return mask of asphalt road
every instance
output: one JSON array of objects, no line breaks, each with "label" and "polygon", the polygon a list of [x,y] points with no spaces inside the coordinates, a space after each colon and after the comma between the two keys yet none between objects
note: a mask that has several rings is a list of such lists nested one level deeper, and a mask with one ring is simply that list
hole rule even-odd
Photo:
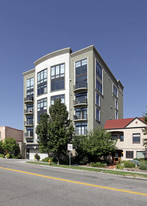
[{"label": "asphalt road", "polygon": [[93,172],[83,171],[75,171],[67,169],[57,168],[35,165],[27,164],[22,160],[0,159],[0,206],[47,206],[45,205],[52,206],[102,206],[147,206],[147,180],[130,179],[118,176],[107,174]]}]

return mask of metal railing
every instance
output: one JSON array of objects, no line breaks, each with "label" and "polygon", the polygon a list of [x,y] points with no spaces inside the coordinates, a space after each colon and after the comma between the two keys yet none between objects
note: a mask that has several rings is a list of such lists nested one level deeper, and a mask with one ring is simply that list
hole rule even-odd
[{"label": "metal railing", "polygon": [[88,85],[87,82],[79,82],[81,83],[76,83],[73,87],[74,90],[78,89],[83,88],[87,89]]},{"label": "metal railing", "polygon": [[75,100],[73,100],[73,105],[82,104],[87,104],[87,98],[78,98]]}]

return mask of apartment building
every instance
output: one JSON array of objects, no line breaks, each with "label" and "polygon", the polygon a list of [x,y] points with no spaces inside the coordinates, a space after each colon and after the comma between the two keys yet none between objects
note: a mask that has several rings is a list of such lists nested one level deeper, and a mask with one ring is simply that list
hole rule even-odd
[{"label": "apartment building", "polygon": [[34,132],[40,118],[40,114],[44,112],[49,112],[49,107],[53,104],[56,98],[60,98],[62,103],[66,104],[69,113],[69,117],[73,122],[75,129],[75,133],[78,135],[86,135],[88,131],[90,131],[99,127],[104,127],[106,120],[123,118],[123,86],[120,81],[116,79],[94,46],[93,45],[72,53],[71,48],[66,48],[47,54],[34,62],[34,68],[23,73],[24,79],[24,141],[26,144],[26,150],[29,158],[31,159],[38,149],[37,136]]}]

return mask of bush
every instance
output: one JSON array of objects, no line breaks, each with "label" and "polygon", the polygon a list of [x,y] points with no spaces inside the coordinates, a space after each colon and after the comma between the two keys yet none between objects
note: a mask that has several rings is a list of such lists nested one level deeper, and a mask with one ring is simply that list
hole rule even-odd
[{"label": "bush", "polygon": [[117,164],[116,167],[118,169],[123,170],[124,168],[124,164]]},{"label": "bush", "polygon": [[48,162],[50,158],[51,157],[44,157],[46,158],[42,159],[42,162]]},{"label": "bush", "polygon": [[0,154],[0,157],[3,158],[5,157],[4,154]]},{"label": "bush", "polygon": [[89,164],[93,167],[105,167],[107,165],[100,162],[93,163],[93,162]]},{"label": "bush", "polygon": [[138,167],[142,170],[147,170],[147,163],[145,161],[140,163],[140,167]]},{"label": "bush", "polygon": [[8,152],[5,156],[6,158],[10,158],[10,154]]},{"label": "bush", "polygon": [[36,155],[34,156],[37,161],[41,160],[40,159],[40,156],[38,154],[34,154]]},{"label": "bush", "polygon": [[135,167],[135,163],[134,163],[130,161],[126,161],[125,163],[124,161],[124,167],[127,168],[134,168]]}]

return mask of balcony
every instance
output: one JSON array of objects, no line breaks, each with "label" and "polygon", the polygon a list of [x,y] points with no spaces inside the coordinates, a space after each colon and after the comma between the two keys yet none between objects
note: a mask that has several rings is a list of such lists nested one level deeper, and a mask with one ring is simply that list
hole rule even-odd
[{"label": "balcony", "polygon": [[81,113],[78,115],[74,115],[73,117],[74,121],[87,121],[88,119],[88,115],[86,114]]},{"label": "balcony", "polygon": [[26,103],[33,103],[34,98],[33,95],[31,95],[26,97],[25,96],[24,101]]},{"label": "balcony", "polygon": [[73,87],[73,91],[75,92],[79,91],[77,92],[82,91],[83,91],[87,90],[88,86],[87,82],[83,82],[79,83],[76,83]]},{"label": "balcony", "polygon": [[73,105],[76,106],[87,105],[87,98],[77,98],[77,99],[73,101]]},{"label": "balcony", "polygon": [[33,115],[34,112],[33,109],[26,109],[25,111],[24,109],[24,114],[27,115]]},{"label": "balcony", "polygon": [[33,124],[33,120],[28,120],[24,122],[24,125],[27,127],[32,127],[34,123]]},{"label": "balcony", "polygon": [[24,134],[24,137],[27,138],[33,138],[34,136],[33,132],[28,132]]}]

